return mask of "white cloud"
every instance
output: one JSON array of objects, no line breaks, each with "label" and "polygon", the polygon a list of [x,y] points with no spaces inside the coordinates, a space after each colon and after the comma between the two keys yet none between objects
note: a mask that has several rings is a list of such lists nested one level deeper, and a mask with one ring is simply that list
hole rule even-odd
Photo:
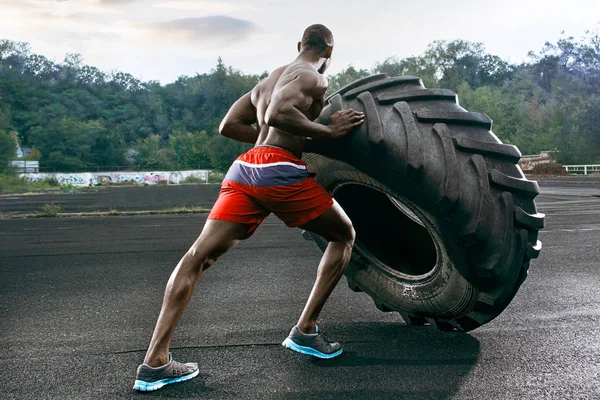
[{"label": "white cloud", "polygon": [[210,16],[206,17],[200,17],[184,18],[150,23],[144,24],[142,27],[149,30],[152,35],[151,41],[157,40],[166,41],[170,44],[184,42],[202,47],[213,47],[222,46],[241,41],[249,37],[260,29],[255,24],[249,21],[226,16]]}]

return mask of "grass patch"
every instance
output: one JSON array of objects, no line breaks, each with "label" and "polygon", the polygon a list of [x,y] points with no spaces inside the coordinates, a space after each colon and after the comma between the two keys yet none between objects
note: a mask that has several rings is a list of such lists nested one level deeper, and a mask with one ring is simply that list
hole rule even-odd
[{"label": "grass patch", "polygon": [[[192,206],[180,206],[162,210],[156,210],[156,213],[180,214],[197,213],[202,213],[210,211],[210,210],[202,207]],[[149,211],[149,213],[153,213],[153,211]]]},{"label": "grass patch", "polygon": [[55,204],[46,204],[42,209],[33,214],[13,214],[4,216],[7,218],[38,218],[65,217],[69,218],[86,217],[130,216],[153,215],[186,214],[192,214],[209,213],[212,209],[196,206],[179,206],[166,209],[133,211],[119,211],[116,209],[110,209],[107,211],[102,211],[98,210],[91,212],[65,213],[60,213],[60,206]]},{"label": "grass patch", "polygon": [[0,173],[0,192],[36,191],[48,190],[60,187],[56,177],[51,177],[43,180],[32,182],[27,181],[26,179],[10,173]]},{"label": "grass patch", "polygon": [[40,211],[37,212],[37,216],[40,217],[57,217],[61,210],[61,209],[60,205],[52,203],[53,204],[45,204]]},{"label": "grass patch", "polygon": [[196,184],[205,183],[205,180],[193,175],[189,175],[191,176],[187,176],[182,182],[182,183],[187,184]]}]

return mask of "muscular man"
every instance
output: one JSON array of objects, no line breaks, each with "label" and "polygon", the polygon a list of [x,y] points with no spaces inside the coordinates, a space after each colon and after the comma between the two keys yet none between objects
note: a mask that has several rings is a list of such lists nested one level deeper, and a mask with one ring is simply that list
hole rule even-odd
[{"label": "muscular man", "polygon": [[179,262],[168,281],[160,314],[143,364],[139,365],[134,388],[143,391],[156,390],[167,384],[183,381],[199,375],[197,363],[182,363],[172,360],[169,349],[172,334],[202,275],[217,259],[244,239],[249,238],[265,218],[272,212],[290,227],[299,227],[322,236],[329,242],[319,265],[315,282],[305,307],[296,325],[282,344],[291,350],[321,358],[332,358],[342,353],[341,344],[329,342],[317,328],[317,318],[323,306],[341,277],[350,259],[355,233],[349,218],[328,193],[310,177],[301,158],[306,139],[329,140],[341,137],[364,122],[364,114],[351,110],[338,111],[331,118],[331,123],[327,126],[313,122],[322,110],[327,83],[323,75],[330,63],[333,46],[333,35],[324,25],[314,25],[307,28],[298,46],[299,56],[291,63],[277,69],[233,105],[221,123],[220,134],[236,140],[255,144],[254,148],[239,157],[232,165],[225,178],[218,198],[199,237]]}]

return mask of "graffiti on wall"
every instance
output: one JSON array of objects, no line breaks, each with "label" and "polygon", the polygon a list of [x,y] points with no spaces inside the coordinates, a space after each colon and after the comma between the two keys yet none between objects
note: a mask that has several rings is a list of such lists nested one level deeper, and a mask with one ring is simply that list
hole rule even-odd
[{"label": "graffiti on wall", "polygon": [[211,171],[207,170],[191,170],[187,171],[175,171],[136,172],[111,172],[89,173],[72,173],[66,174],[58,173],[54,174],[50,173],[35,173],[21,174],[21,176],[31,182],[54,178],[58,181],[60,185],[87,186],[103,185],[127,182],[137,184],[146,184],[150,185],[157,184],[162,182],[170,184],[180,184],[188,177],[192,176],[206,182]]},{"label": "graffiti on wall", "polygon": [[83,177],[75,175],[66,175],[68,176],[63,176],[57,177],[57,179],[60,185],[74,185],[72,186],[81,185],[85,185],[86,183]]},{"label": "graffiti on wall", "polygon": [[168,183],[171,184],[180,184],[183,180],[184,179],[182,173],[180,172],[175,172],[171,173],[168,179]]}]

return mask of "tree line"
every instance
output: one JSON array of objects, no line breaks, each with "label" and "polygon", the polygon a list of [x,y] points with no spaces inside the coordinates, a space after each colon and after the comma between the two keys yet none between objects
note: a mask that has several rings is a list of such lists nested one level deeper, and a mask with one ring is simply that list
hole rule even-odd
[{"label": "tree line", "polygon": [[[105,72],[84,63],[80,55],[68,54],[60,64],[32,52],[28,44],[0,39],[0,165],[8,165],[8,160],[15,157],[12,144],[16,136],[21,145],[33,148],[29,159],[38,159],[43,169],[62,172],[85,171],[103,167],[134,165],[143,169],[205,169],[226,170],[234,159],[250,146],[219,136],[217,127],[230,106],[268,74],[248,74],[227,65],[219,58],[216,67],[207,73],[180,77],[174,82],[163,85],[156,81],[141,81],[130,74],[117,71]],[[600,35],[588,32],[583,38],[563,37],[555,43],[547,43],[539,52],[529,52],[526,63],[514,64],[486,52],[483,44],[461,40],[432,42],[421,55],[404,58],[389,58],[378,63],[370,70],[349,66],[340,72],[328,76],[329,93],[354,80],[375,73],[420,76],[427,87],[448,88],[458,93],[461,105],[470,111],[485,113],[494,120],[494,132],[503,142],[515,144],[525,154],[536,154],[543,150],[558,150],[558,162],[569,164],[597,162],[600,150]]]}]

